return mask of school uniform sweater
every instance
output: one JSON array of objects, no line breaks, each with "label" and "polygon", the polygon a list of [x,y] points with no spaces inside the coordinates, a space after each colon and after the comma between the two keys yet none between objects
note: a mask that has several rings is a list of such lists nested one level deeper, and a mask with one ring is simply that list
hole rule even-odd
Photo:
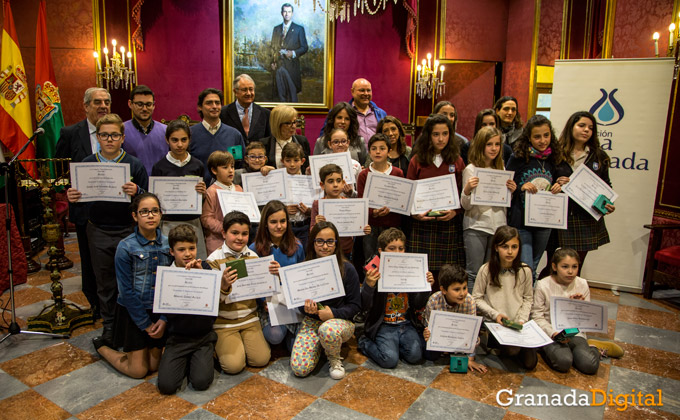
[{"label": "school uniform sweater", "polygon": [[[369,209],[369,213],[368,224],[371,226],[398,227],[401,223],[401,215],[399,214],[390,212],[386,216],[380,217],[373,217],[373,209]],[[370,166],[360,172],[357,178],[357,189],[358,197],[363,199],[365,186],[366,184],[369,172],[379,173]],[[399,169],[391,165],[387,174],[389,175],[404,178],[403,172]]]},{"label": "school uniform sweater", "polygon": [[487,262],[479,269],[472,294],[477,306],[477,312],[484,317],[486,321],[495,322],[497,316],[501,313],[509,317],[512,322],[525,322],[529,320],[531,307],[533,302],[532,274],[529,266],[523,266],[515,280],[515,273],[510,270],[501,270],[499,277],[500,287],[492,286]]},{"label": "school uniform sweater", "polygon": [[493,235],[498,227],[508,224],[507,223],[506,207],[478,205],[471,205],[472,190],[468,196],[464,192],[464,188],[470,178],[474,177],[476,166],[470,163],[463,171],[462,182],[463,188],[461,188],[461,206],[465,211],[463,221],[463,230],[471,229],[483,232],[488,234]]},{"label": "school uniform sweater", "polygon": [[237,130],[232,127],[222,124],[214,135],[209,132],[202,123],[193,125],[190,129],[192,140],[189,147],[189,152],[206,166],[204,176],[204,181],[208,184],[211,182],[212,178],[209,168],[207,166],[207,160],[211,153],[217,150],[227,151],[230,146],[241,146],[243,155],[245,152],[245,143],[243,137]]},{"label": "school uniform sweater", "polygon": [[[181,167],[172,162],[168,158],[169,151],[164,157],[154,164],[151,172],[151,176],[179,177],[192,176],[201,177],[202,179],[205,170],[202,162],[190,155],[188,157],[189,161]],[[187,221],[196,219],[199,216],[193,215],[167,215],[163,214],[163,220],[168,221]]]},{"label": "school uniform sweater", "polygon": [[[556,282],[551,275],[538,281],[535,288],[534,295],[534,299],[531,311],[531,319],[535,321],[550,338],[557,331],[551,326],[550,307],[550,299],[552,296],[568,298],[573,295],[580,294],[583,296],[585,301],[590,301],[590,293],[587,281],[583,278],[577,277],[568,285],[563,285]],[[582,331],[577,334],[587,340],[586,336]]]}]

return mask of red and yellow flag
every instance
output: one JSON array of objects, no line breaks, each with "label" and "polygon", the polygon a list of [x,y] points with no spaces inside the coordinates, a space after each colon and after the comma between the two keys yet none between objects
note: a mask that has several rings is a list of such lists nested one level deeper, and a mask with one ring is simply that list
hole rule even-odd
[{"label": "red and yellow flag", "polygon": [[[4,24],[2,34],[0,62],[0,139],[5,147],[16,154],[33,133],[29,100],[29,88],[19,46],[10,6],[9,0],[3,0],[4,6]],[[31,143],[19,159],[35,159],[35,148]],[[35,165],[24,165],[32,175],[36,176]]]}]

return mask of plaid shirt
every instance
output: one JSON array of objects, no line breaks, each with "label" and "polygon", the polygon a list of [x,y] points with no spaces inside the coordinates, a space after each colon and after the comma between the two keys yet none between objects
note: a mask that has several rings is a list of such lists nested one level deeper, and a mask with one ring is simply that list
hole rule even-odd
[{"label": "plaid shirt", "polygon": [[428,325],[431,311],[438,310],[472,315],[476,315],[476,305],[474,300],[470,294],[468,293],[463,303],[459,304],[449,305],[441,291],[440,291],[430,296],[423,313],[423,323],[426,328]]}]

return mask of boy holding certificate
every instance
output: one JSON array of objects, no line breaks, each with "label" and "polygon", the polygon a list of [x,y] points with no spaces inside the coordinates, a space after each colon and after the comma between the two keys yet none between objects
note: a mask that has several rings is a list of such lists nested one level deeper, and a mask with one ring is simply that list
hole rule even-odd
[{"label": "boy holding certificate", "polygon": [[[425,342],[429,340],[431,333],[428,327],[430,315],[433,310],[437,310],[460,313],[470,315],[476,315],[476,305],[474,300],[467,290],[467,274],[465,270],[458,266],[454,265],[444,265],[439,272],[439,277],[440,291],[432,295],[429,299],[423,313],[423,321],[425,328],[423,335]],[[468,370],[485,373],[488,369],[483,365],[474,361],[475,357],[474,353],[468,355]],[[426,358],[429,360],[436,360],[443,354],[439,352],[426,351]]]},{"label": "boy holding certificate", "polygon": [[[310,223],[311,207],[307,207],[304,203],[297,203],[299,204],[287,205],[287,212],[289,216],[292,229],[295,237],[299,239],[304,249],[306,246],[310,228]],[[281,160],[286,170],[287,174],[293,176],[302,175],[302,168],[306,160],[304,152],[301,146],[294,142],[290,142],[283,147],[281,154]]]},{"label": "boy holding certificate", "polygon": [[231,301],[230,296],[233,284],[238,278],[237,270],[226,265],[231,261],[258,257],[256,253],[247,247],[251,224],[247,215],[238,211],[233,211],[225,215],[223,223],[223,235],[224,241],[221,247],[210,254],[207,261],[212,269],[223,271],[218,317],[214,325],[218,337],[215,349],[221,367],[226,373],[233,374],[238,373],[244,369],[247,361],[249,365],[257,367],[264,366],[270,361],[270,349],[263,334],[257,313],[257,305],[254,298],[236,302]]},{"label": "boy holding certificate", "polygon": [[[195,390],[206,390],[213,381],[214,373],[213,355],[217,336],[213,328],[216,317],[201,315],[167,314],[167,339],[165,349],[161,358],[158,374],[158,388],[161,393],[169,395],[177,392],[181,386],[185,377]],[[174,259],[171,267],[201,268],[210,269],[209,265],[196,258],[198,238],[193,228],[187,224],[181,224],[170,230],[168,238],[170,253]]]},{"label": "boy holding certificate", "polygon": [[[358,340],[358,349],[382,367],[390,369],[396,367],[400,357],[412,364],[418,363],[422,358],[422,348],[418,333],[415,327],[416,311],[422,309],[429,296],[429,292],[405,293],[377,292],[377,285],[380,275],[377,267],[366,272],[365,282],[361,290],[362,310],[368,312],[365,324],[365,332]],[[378,252],[405,252],[406,236],[402,231],[396,228],[388,228],[378,238]],[[432,273],[427,272],[428,283],[433,284],[434,280]]]},{"label": "boy holding certificate", "polygon": [[[362,170],[357,177],[357,189],[359,198],[363,198],[364,194],[364,190],[369,172],[384,174],[403,178],[404,175],[401,169],[395,167],[388,161],[389,145],[389,140],[386,135],[379,133],[372,136],[368,144],[371,161],[368,167]],[[391,213],[388,207],[382,207],[381,209],[369,209],[369,224],[372,228],[371,234],[363,238],[363,247],[364,257],[368,259],[375,255],[378,247],[378,239],[381,233],[387,229],[399,227],[401,223],[401,216],[395,213]]]},{"label": "boy holding certificate", "polygon": [[249,143],[246,149],[246,155],[244,156],[245,168],[237,169],[235,172],[233,183],[242,187],[241,174],[246,173],[261,172],[265,177],[270,171],[275,169],[274,167],[266,165],[267,161],[267,155],[265,147],[260,141],[254,141]]}]

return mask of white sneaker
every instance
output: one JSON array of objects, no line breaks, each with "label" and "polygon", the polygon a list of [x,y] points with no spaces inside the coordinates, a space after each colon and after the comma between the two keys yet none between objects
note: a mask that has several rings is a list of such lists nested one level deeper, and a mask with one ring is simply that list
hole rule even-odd
[{"label": "white sneaker", "polygon": [[336,358],[329,358],[329,370],[331,378],[336,379],[334,380],[339,380],[345,377],[345,370],[342,362],[342,358],[338,357]]}]

